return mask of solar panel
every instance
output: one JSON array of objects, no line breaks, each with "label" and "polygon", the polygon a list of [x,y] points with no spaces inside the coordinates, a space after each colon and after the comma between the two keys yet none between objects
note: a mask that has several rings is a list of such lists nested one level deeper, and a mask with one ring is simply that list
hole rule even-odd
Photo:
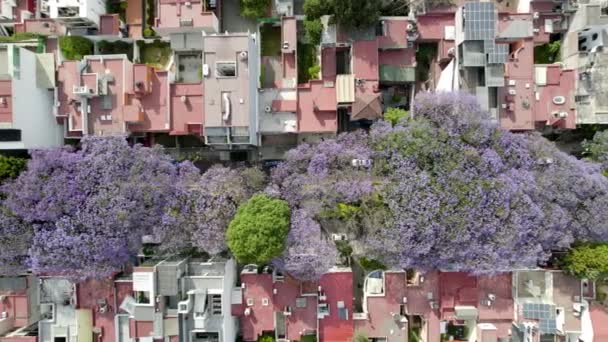
[{"label": "solar panel", "polygon": [[494,39],[496,34],[495,24],[495,8],[493,2],[467,2],[464,7],[465,23],[465,40],[487,40]]},{"label": "solar panel", "polygon": [[523,306],[523,316],[528,319],[533,319],[539,321],[539,329],[542,333],[551,334],[555,333],[556,329],[556,315],[555,304],[524,303]]},{"label": "solar panel", "polygon": [[488,52],[488,63],[491,64],[501,64],[506,63],[508,55],[509,50],[509,46],[506,44],[494,44],[494,46],[491,52]]}]

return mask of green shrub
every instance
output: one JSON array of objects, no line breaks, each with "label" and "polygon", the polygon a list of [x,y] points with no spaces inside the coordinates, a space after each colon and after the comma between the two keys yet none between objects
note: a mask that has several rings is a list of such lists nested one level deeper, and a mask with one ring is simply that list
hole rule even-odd
[{"label": "green shrub", "polygon": [[304,335],[300,340],[300,342],[317,342],[316,336],[314,335]]},{"label": "green shrub", "polygon": [[342,257],[350,257],[352,254],[353,250],[349,243],[346,241],[336,241],[336,246],[339,252]]},{"label": "green shrub", "polygon": [[275,342],[275,337],[271,335],[266,334],[261,336],[256,340],[259,342]]},{"label": "green shrub", "polygon": [[156,35],[155,31],[150,27],[145,27],[142,33],[144,37],[155,37]]},{"label": "green shrub", "polygon": [[298,43],[297,49],[298,77],[298,83],[300,84],[308,82],[310,79],[310,70],[309,70],[312,66],[317,65],[317,59],[316,46],[311,44],[304,44]]},{"label": "green shrub", "polygon": [[310,20],[306,19],[304,22],[304,27],[306,35],[306,40],[311,44],[315,45],[319,45],[321,41],[323,29],[323,25],[320,19],[316,19]]},{"label": "green shrub", "polygon": [[27,163],[26,159],[0,155],[0,183],[8,179],[13,179],[19,176],[20,173],[25,170]]},{"label": "green shrub", "polygon": [[81,36],[60,36],[59,39],[59,46],[62,54],[65,59],[70,60],[81,60],[84,56],[93,54],[93,43],[88,39]]},{"label": "green shrub", "polygon": [[253,19],[263,18],[267,16],[270,5],[270,0],[240,0],[240,4],[241,16],[248,18]]},{"label": "green shrub", "polygon": [[363,331],[359,330],[356,330],[353,337],[353,342],[369,342],[371,341]]},{"label": "green shrub", "polygon": [[369,259],[365,257],[361,257],[359,260],[359,263],[363,269],[368,270],[376,270],[380,269],[381,270],[385,270],[386,268],[387,267],[380,262],[374,259]]},{"label": "green shrub", "polygon": [[608,278],[608,244],[600,243],[586,243],[574,246],[566,256],[562,260],[561,265],[564,270],[569,273],[580,278],[586,278],[594,280],[603,280]]},{"label": "green shrub", "polygon": [[227,232],[227,244],[231,251],[239,262],[245,264],[264,264],[282,253],[285,247],[285,240],[289,231],[290,219],[290,209],[286,201],[273,198],[264,194],[259,194],[254,196],[238,208],[236,215],[230,223]]},{"label": "green shrub", "polygon": [[321,68],[319,65],[314,65],[310,67],[309,67],[308,71],[310,79],[318,79]]},{"label": "green shrub", "polygon": [[386,112],[384,114],[384,119],[389,122],[394,126],[395,125],[400,121],[409,117],[409,113],[408,111],[397,108],[388,108]]},{"label": "green shrub", "polygon": [[560,60],[560,55],[561,41],[556,41],[554,42],[545,44],[534,47],[534,64],[550,64],[556,62]]},{"label": "green shrub", "polygon": [[97,42],[97,47],[99,54],[105,55],[114,54],[123,54],[127,55],[129,60],[132,60],[133,54],[133,47],[131,43],[126,42],[118,40],[119,41],[110,42],[104,40]]}]

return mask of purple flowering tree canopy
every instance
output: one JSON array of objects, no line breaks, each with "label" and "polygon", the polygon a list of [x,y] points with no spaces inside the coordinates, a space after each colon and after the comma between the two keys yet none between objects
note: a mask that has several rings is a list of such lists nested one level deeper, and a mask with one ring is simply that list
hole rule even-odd
[{"label": "purple flowering tree canopy", "polygon": [[226,240],[226,233],[228,225],[234,216],[239,205],[251,197],[255,191],[260,190],[264,182],[264,175],[260,170],[253,168],[232,169],[220,166],[214,166],[201,175],[198,169],[188,163],[180,167],[180,175],[176,194],[156,231],[162,242],[161,248],[170,251],[178,251],[188,249],[193,249],[215,255],[227,249]]},{"label": "purple flowering tree canopy", "polygon": [[280,258],[274,262],[279,268],[300,280],[315,280],[320,279],[321,275],[327,272],[336,262],[338,254],[335,244],[331,241],[322,233],[320,225],[304,210],[300,209],[293,212],[291,218],[291,225],[287,240],[287,247]]},{"label": "purple flowering tree canopy", "polygon": [[555,146],[537,134],[514,134],[498,128],[478,106],[474,97],[456,93],[424,94],[417,95],[413,112],[414,118],[393,128],[386,123],[377,124],[371,133],[372,144],[377,152],[377,163],[385,167],[374,170],[388,180],[378,190],[392,214],[387,224],[370,230],[365,241],[370,253],[392,266],[431,269],[439,268],[478,272],[490,272],[535,265],[547,258],[552,249],[566,247],[576,240],[608,239],[607,212],[608,180],[600,175],[598,167],[560,152]]},{"label": "purple flowering tree canopy", "polygon": [[120,269],[140,248],[142,235],[150,233],[152,227],[158,224],[164,212],[165,205],[173,196],[177,175],[176,168],[168,157],[159,149],[146,148],[138,145],[131,147],[123,137],[87,137],[82,140],[82,149],[75,151],[67,148],[33,151],[27,170],[14,181],[5,185],[2,191],[6,194],[5,207],[31,227],[33,234],[28,261],[32,271],[38,274],[55,274],[79,279],[105,277]]}]

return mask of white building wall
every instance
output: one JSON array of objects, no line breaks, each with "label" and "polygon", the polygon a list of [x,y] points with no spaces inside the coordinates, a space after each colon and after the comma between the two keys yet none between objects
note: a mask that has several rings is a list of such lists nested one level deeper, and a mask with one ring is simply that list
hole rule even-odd
[{"label": "white building wall", "polygon": [[42,88],[37,88],[36,83],[36,54],[25,49],[20,49],[20,78],[13,78],[12,84],[13,102],[13,128],[20,129],[22,133],[22,138],[23,148],[28,149],[57,147],[63,145],[63,126],[58,124],[52,112],[53,104],[53,91]]},{"label": "white building wall", "polygon": [[232,316],[231,300],[232,294],[232,290],[236,283],[236,264],[233,258],[226,262],[223,286],[222,300],[223,324],[223,342],[231,342],[236,340],[237,324],[236,317]]}]

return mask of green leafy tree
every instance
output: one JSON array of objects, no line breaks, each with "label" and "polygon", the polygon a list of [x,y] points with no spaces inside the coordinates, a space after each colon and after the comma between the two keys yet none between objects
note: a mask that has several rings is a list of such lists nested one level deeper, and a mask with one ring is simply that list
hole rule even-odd
[{"label": "green leafy tree", "polygon": [[562,262],[562,268],[571,274],[581,278],[587,278],[595,280],[602,280],[608,278],[608,244],[596,244],[586,243],[575,246],[564,258]]},{"label": "green leafy tree", "polygon": [[81,36],[61,36],[59,39],[59,44],[61,52],[64,57],[69,60],[81,60],[84,56],[89,55],[93,53],[93,43],[88,39]]},{"label": "green leafy tree", "polygon": [[389,122],[394,126],[400,121],[405,118],[409,117],[409,112],[405,110],[397,108],[388,108],[388,109],[384,114],[384,119]]},{"label": "green leafy tree", "polygon": [[246,18],[255,19],[266,17],[270,6],[270,0],[241,0],[240,3],[241,15]]},{"label": "green leafy tree", "polygon": [[382,1],[356,0],[305,0],[303,8],[308,20],[318,19],[323,15],[332,15],[335,22],[345,27],[358,29],[371,27],[376,24],[379,18]]},{"label": "green leafy tree", "polygon": [[16,178],[26,167],[27,163],[26,159],[0,155],[0,183],[8,179]]},{"label": "green leafy tree", "polygon": [[380,7],[381,1],[359,0],[332,0],[333,6],[334,20],[340,25],[351,28],[359,29],[374,26],[378,21],[380,14]]},{"label": "green leafy tree", "polygon": [[258,194],[239,207],[235,216],[229,225],[227,233],[227,243],[230,249],[240,263],[247,264],[263,264],[280,255],[283,251],[290,224],[290,209],[286,201],[273,198],[264,194]]},{"label": "green leafy tree", "polygon": [[308,21],[311,20],[317,19],[324,15],[329,15],[333,14],[332,5],[332,0],[305,0],[303,5],[303,9]]},{"label": "green leafy tree", "polygon": [[315,19],[311,20],[307,19],[303,21],[306,35],[307,42],[314,45],[319,45],[321,41],[322,33],[323,29],[323,25],[320,19]]},{"label": "green leafy tree", "polygon": [[555,42],[543,44],[535,47],[534,50],[534,64],[548,64],[553,63],[559,61],[560,57],[560,53],[561,41],[555,41]]},{"label": "green leafy tree", "polygon": [[603,163],[608,161],[608,130],[602,131],[595,133],[592,141],[585,140],[583,143],[583,147],[588,158],[594,161]]}]

